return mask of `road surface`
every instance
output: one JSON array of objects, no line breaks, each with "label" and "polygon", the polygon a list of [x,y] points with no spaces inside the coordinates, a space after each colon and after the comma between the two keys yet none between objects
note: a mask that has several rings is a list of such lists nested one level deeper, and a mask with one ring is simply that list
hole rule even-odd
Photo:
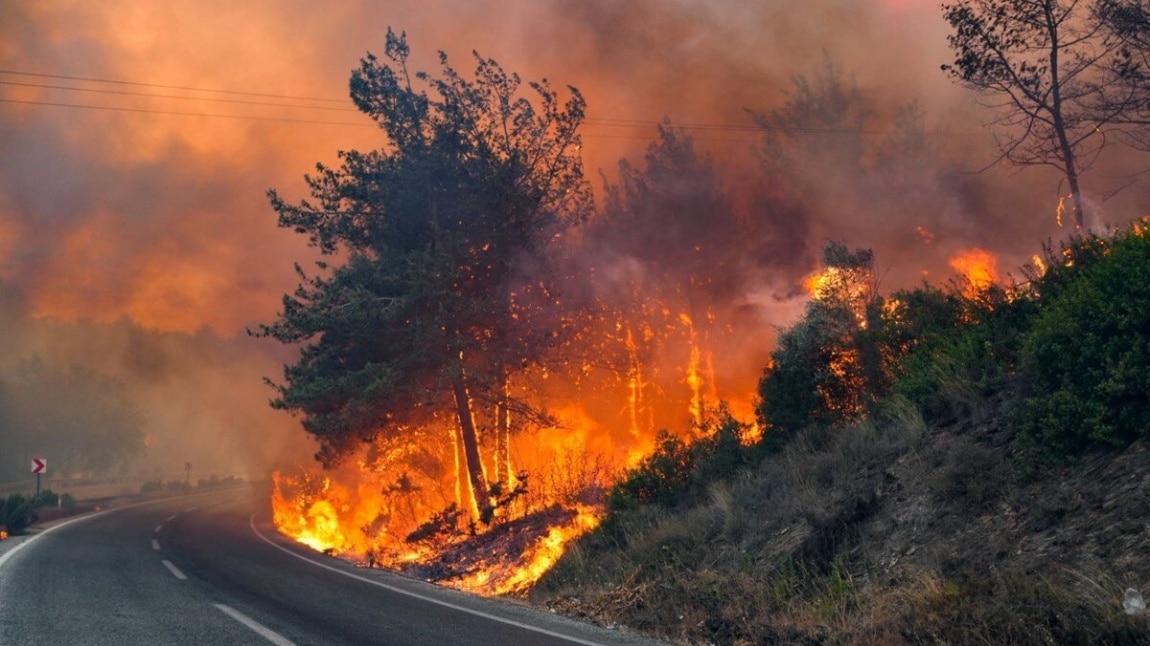
[{"label": "road surface", "polygon": [[344,644],[429,645],[640,645],[656,643],[616,631],[600,629],[508,602],[479,598],[377,570],[365,570],[306,549],[278,535],[268,522],[267,497],[258,487],[148,502],[66,521],[0,549],[0,644],[65,646],[70,644],[123,646],[169,644],[340,645]]}]

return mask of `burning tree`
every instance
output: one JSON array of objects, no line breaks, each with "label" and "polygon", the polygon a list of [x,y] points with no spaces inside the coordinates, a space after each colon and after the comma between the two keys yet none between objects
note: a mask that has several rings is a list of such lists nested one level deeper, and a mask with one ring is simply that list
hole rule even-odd
[{"label": "burning tree", "polygon": [[685,363],[685,380],[691,391],[692,422],[701,423],[708,396],[715,405],[715,370],[710,344],[717,308],[737,294],[741,273],[738,264],[747,235],[709,157],[697,155],[692,138],[666,121],[658,126],[658,139],[648,146],[642,168],[620,160],[618,184],[606,184],[604,208],[587,232],[587,245],[599,259],[608,259],[613,269],[595,274],[600,288],[615,295],[612,322],[627,354],[625,371],[630,389],[628,406],[633,433],[639,433],[648,388],[652,383],[650,360],[658,345],[684,336],[689,355]]},{"label": "burning tree", "polygon": [[[587,216],[593,206],[581,163],[578,128],[584,118],[585,100],[574,87],[565,103],[546,81],[529,83],[535,100],[522,95],[520,78],[475,53],[475,79],[463,78],[440,52],[440,75],[409,71],[407,39],[388,30],[384,61],[369,53],[350,77],[351,98],[385,133],[388,145],[378,150],[340,152],[340,168],[321,166],[306,178],[313,200],[290,204],[273,191],[268,193],[281,225],[307,235],[312,245],[341,264],[317,263],[319,275],[310,275],[297,265],[301,284],[285,298],[278,320],[254,333],[303,348],[298,362],[287,366],[272,406],[301,415],[305,429],[320,441],[319,460],[331,467],[361,444],[394,437],[414,441],[414,429],[448,428],[467,476],[471,511],[485,521],[493,516],[492,487],[484,470],[476,418],[485,405],[498,420],[497,464],[506,465],[506,439],[512,413],[540,418],[543,413],[512,394],[510,379],[538,362],[556,340],[550,316],[554,295],[543,270],[545,255],[566,230]],[[496,480],[510,479],[510,468],[502,466]]]},{"label": "burning tree", "polygon": [[778,344],[759,384],[760,401],[757,412],[759,421],[765,431],[764,439],[772,445],[791,436],[811,424],[825,424],[850,419],[862,413],[876,389],[867,380],[874,373],[861,334],[867,327],[876,293],[873,253],[866,249],[851,251],[841,243],[829,242],[824,249],[822,271],[807,283],[812,296],[803,319],[779,336]]}]

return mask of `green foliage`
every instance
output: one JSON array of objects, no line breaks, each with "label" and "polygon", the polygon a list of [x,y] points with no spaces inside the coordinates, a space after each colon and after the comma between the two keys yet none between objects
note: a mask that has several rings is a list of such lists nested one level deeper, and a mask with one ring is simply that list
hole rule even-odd
[{"label": "green foliage", "polygon": [[1150,436],[1150,299],[1150,239],[1140,227],[1109,240],[1087,235],[1070,245],[1064,257],[1073,259],[1073,265],[1052,265],[1051,275],[1037,287],[1049,294],[1023,344],[1020,367],[1022,390],[1015,417],[1020,431],[1044,458],[1061,461],[1091,448],[1122,447],[1139,438]]},{"label": "green foliage", "polygon": [[74,498],[69,494],[57,494],[50,489],[41,491],[39,496],[33,497],[32,504],[34,508],[45,507],[73,508],[75,504]]},{"label": "green foliage", "polygon": [[607,502],[609,509],[625,509],[641,504],[653,503],[669,506],[675,504],[688,487],[695,464],[695,456],[684,441],[664,430],[659,430],[654,451],[644,459],[638,467],[628,471],[626,475],[608,494]]},{"label": "green foliage", "polygon": [[874,355],[862,348],[866,338],[862,333],[873,299],[874,285],[873,256],[872,251],[861,249],[850,251],[842,243],[830,242],[824,248],[823,265],[814,296],[808,305],[803,319],[780,335],[769,365],[760,381],[757,414],[760,423],[766,430],[764,441],[773,449],[808,425],[825,425],[849,419],[861,413],[873,397],[877,385],[867,383],[867,373],[874,379],[876,372],[865,367],[861,358]]},{"label": "green foliage", "polygon": [[739,469],[754,462],[758,456],[756,448],[743,446],[741,438],[748,426],[736,420],[722,404],[699,428],[697,438],[689,443],[663,430],[658,433],[655,450],[635,468],[628,471],[622,480],[613,487],[607,497],[608,508],[612,510],[630,509],[642,504],[654,504],[670,507],[680,503],[688,494],[702,490],[707,484],[732,478]]},{"label": "green foliage", "polygon": [[36,506],[32,498],[18,494],[12,494],[5,499],[0,507],[0,526],[5,526],[10,533],[19,533],[29,524],[35,521],[35,510]]},{"label": "green foliage", "polygon": [[[335,463],[365,441],[396,436],[448,415],[458,415],[465,445],[473,448],[472,416],[459,399],[504,400],[510,368],[527,369],[540,360],[562,326],[554,313],[553,284],[546,270],[548,253],[566,229],[588,217],[593,202],[583,174],[578,129],[584,118],[585,100],[574,87],[565,103],[546,81],[525,84],[494,61],[475,55],[474,78],[464,78],[441,53],[439,74],[409,71],[407,38],[389,30],[384,57],[369,54],[350,78],[352,100],[385,132],[390,145],[370,152],[343,151],[338,169],[321,165],[306,179],[312,198],[291,205],[272,190],[269,195],[281,226],[303,234],[322,254],[340,254],[343,265],[318,264],[320,276],[310,276],[297,267],[302,284],[284,299],[281,319],[254,332],[301,348],[299,361],[286,367],[273,406],[300,414],[306,430],[319,440],[321,460]],[[526,402],[516,402],[518,411],[533,412]],[[478,469],[469,451],[468,470]]]},{"label": "green foliage", "polygon": [[[956,281],[944,289],[927,286],[868,301],[866,325],[860,327],[849,289],[816,294],[800,323],[782,333],[760,385],[759,421],[768,429],[764,441],[773,449],[806,425],[827,427],[865,411],[870,404],[890,394],[904,397],[918,407],[927,423],[938,424],[977,418],[985,412],[987,399],[1001,393],[1012,403],[1015,426],[1043,459],[1058,461],[1093,448],[1124,446],[1150,432],[1150,307],[1150,246],[1144,221],[1112,237],[1089,235],[1076,237],[1057,251],[1047,248],[1044,268],[1028,268],[1029,282],[1008,289],[996,285],[980,289]],[[831,268],[863,265],[840,245],[825,254],[824,265]]]},{"label": "green foliage", "polygon": [[1005,388],[1016,370],[1023,337],[1031,325],[1036,309],[1035,302],[1029,298],[1010,298],[1003,288],[995,286],[971,293],[968,286],[954,284],[947,292],[927,287],[894,295],[903,311],[888,319],[887,326],[898,328],[906,343],[891,369],[895,377],[891,392],[905,397],[918,406],[927,422],[940,423],[973,413],[978,401]]}]

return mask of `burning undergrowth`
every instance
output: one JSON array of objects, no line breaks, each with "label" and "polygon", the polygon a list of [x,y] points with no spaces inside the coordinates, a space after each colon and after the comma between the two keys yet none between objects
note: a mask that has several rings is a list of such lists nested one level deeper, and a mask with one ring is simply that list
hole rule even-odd
[{"label": "burning undergrowth", "polygon": [[384,567],[429,581],[487,595],[522,594],[557,561],[569,541],[595,528],[603,514],[602,489],[597,485],[584,486],[578,500],[567,499],[562,502],[540,503],[540,496],[528,496],[527,474],[521,471],[515,488],[504,491],[495,486],[496,516],[484,526],[455,501],[433,511],[412,478],[404,474],[401,486],[383,487],[372,475],[344,473],[359,482],[353,489],[341,484],[329,474],[319,475],[307,472],[294,477],[274,476],[273,506],[275,522],[279,530],[314,549],[369,567]]},{"label": "burning undergrowth", "polygon": [[[521,92],[520,79],[477,55],[475,80],[463,77],[443,59],[441,76],[407,74],[405,37],[390,34],[384,57],[369,56],[352,76],[352,99],[383,128],[391,147],[367,153],[343,152],[339,168],[320,166],[308,182],[313,198],[292,204],[270,193],[282,226],[307,235],[312,245],[333,261],[299,273],[298,290],[285,296],[280,319],[255,333],[302,349],[299,362],[286,367],[272,406],[297,414],[319,445],[320,468],[278,477],[273,504],[279,530],[322,552],[487,594],[522,594],[558,558],[569,541],[599,524],[606,492],[656,448],[664,430],[687,442],[706,436],[708,412],[723,402],[750,444],[762,436],[755,425],[757,384],[778,335],[774,325],[799,315],[808,299],[842,298],[853,303],[843,329],[865,328],[877,278],[869,256],[852,266],[830,263],[802,289],[800,284],[815,262],[811,247],[829,183],[841,197],[905,195],[892,184],[909,151],[860,137],[867,125],[857,88],[831,65],[815,85],[801,84],[792,102],[755,120],[763,130],[761,177],[753,199],[728,187],[717,166],[683,130],[664,121],[639,166],[621,161],[617,178],[596,201],[583,174],[578,129],[587,107],[574,87],[566,99],[544,82]],[[796,132],[854,129],[861,134],[849,154],[835,155]],[[850,387],[861,357],[844,346],[831,376]],[[857,412],[865,402],[822,389],[834,412]],[[825,182],[794,176],[795,168],[825,169]],[[912,118],[900,127],[912,134],[923,126]],[[935,235],[918,226],[928,245]]]},{"label": "burning undergrowth", "polygon": [[399,570],[416,577],[468,590],[497,594],[517,594],[526,592],[533,583],[554,564],[563,553],[567,543],[598,525],[602,509],[584,506],[569,508],[557,504],[545,509],[502,524],[489,531],[465,541],[451,541],[441,545],[426,562],[410,565]]}]

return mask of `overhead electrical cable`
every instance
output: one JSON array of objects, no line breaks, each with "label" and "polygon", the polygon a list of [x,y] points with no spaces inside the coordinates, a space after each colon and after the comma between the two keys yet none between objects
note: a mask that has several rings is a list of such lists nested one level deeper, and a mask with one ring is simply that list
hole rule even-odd
[{"label": "overhead electrical cable", "polygon": [[360,111],[353,107],[315,106],[249,100],[157,94],[145,92],[137,92],[126,90],[119,90],[75,87],[6,81],[0,80],[0,85],[93,93],[165,99],[187,100],[248,105],[292,108],[360,113]]},{"label": "overhead electrical cable", "polygon": [[86,109],[163,115],[220,118],[272,122],[284,122],[326,125],[335,125],[361,127],[375,127],[374,123],[359,123],[302,119],[295,118],[213,113],[159,110],[118,106],[108,106],[64,103],[45,101],[38,101],[0,98],[0,103],[8,103],[82,109]]},{"label": "overhead electrical cable", "polygon": [[327,97],[313,97],[303,96],[215,89],[174,85],[167,85],[143,82],[50,74],[0,69],[0,74],[48,78],[98,83],[103,83],[176,90],[234,95],[326,102],[344,103],[348,99],[338,99]]},{"label": "overhead electrical cable", "polygon": [[[350,99],[254,92],[150,83],[145,82],[0,69],[0,74],[81,82],[121,85],[135,87],[287,100],[346,104],[341,107],[191,96],[31,83],[0,80],[0,85],[33,88],[177,100],[208,101],[231,104],[360,113],[358,109],[346,105]],[[584,126],[595,128],[654,128],[665,124],[691,131],[757,134],[765,132],[862,136],[885,136],[893,133],[889,131],[849,128],[792,126],[749,123],[670,122],[658,120],[589,117],[584,120]],[[375,124],[307,119],[292,117],[256,116],[126,107],[16,99],[0,97],[0,102],[7,103],[165,115],[221,118],[269,122],[273,121],[375,128]],[[650,139],[647,134],[597,134],[583,131],[582,136],[594,139]],[[694,136],[694,140],[718,143],[745,143],[747,138],[719,138]],[[969,136],[963,133],[932,132],[926,136]]]}]

